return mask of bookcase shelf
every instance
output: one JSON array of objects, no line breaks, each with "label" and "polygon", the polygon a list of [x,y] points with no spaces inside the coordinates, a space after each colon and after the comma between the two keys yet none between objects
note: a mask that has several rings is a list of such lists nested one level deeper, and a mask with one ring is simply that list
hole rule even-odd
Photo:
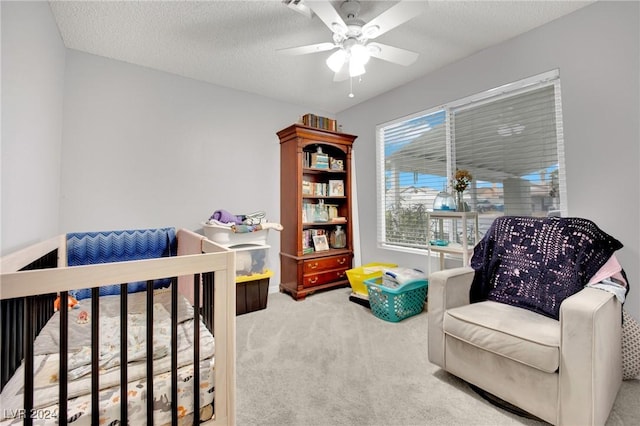
[{"label": "bookcase shelf", "polygon": [[309,168],[305,167],[304,169],[303,167],[304,173],[311,174],[317,174],[315,173],[322,174],[346,174],[346,170],[335,170],[327,169]]}]

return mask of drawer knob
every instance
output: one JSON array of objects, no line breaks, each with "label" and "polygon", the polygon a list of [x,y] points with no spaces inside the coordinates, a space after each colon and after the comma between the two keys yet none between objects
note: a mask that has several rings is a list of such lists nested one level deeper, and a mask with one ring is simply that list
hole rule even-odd
[{"label": "drawer knob", "polygon": [[343,258],[338,259],[338,263],[341,265],[345,264],[347,260],[347,259],[343,257]]},{"label": "drawer knob", "polygon": [[314,284],[318,281],[318,277],[316,276],[312,278],[309,278],[308,280],[309,284]]},{"label": "drawer knob", "polygon": [[319,265],[318,262],[316,262],[312,264],[309,264],[309,269],[316,269],[318,266]]}]

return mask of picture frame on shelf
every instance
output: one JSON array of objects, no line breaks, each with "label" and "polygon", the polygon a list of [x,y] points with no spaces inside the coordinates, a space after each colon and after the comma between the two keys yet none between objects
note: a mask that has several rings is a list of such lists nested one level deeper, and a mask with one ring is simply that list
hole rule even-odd
[{"label": "picture frame on shelf", "polygon": [[313,236],[313,240],[315,251],[324,251],[329,250],[329,246],[328,242],[327,237],[326,235],[315,235],[317,236]]},{"label": "picture frame on shelf", "polygon": [[329,180],[329,191],[328,195],[331,196],[344,196],[344,181],[342,180]]},{"label": "picture frame on shelf", "polygon": [[342,159],[332,158],[330,158],[330,169],[333,170],[344,170],[344,164]]}]

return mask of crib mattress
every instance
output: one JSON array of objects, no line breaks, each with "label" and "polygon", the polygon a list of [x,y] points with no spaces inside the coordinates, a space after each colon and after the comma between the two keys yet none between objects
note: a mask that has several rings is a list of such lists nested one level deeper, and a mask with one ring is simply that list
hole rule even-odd
[{"label": "crib mattress", "polygon": [[[68,421],[74,425],[91,424],[91,406],[90,341],[92,320],[90,300],[84,300],[80,307],[69,311],[69,341]],[[120,375],[119,356],[120,339],[119,296],[102,296],[100,300],[100,379],[100,424],[111,424],[120,417]],[[34,413],[34,424],[51,424],[52,418],[58,416],[59,322],[59,313],[55,313],[34,341]],[[146,420],[146,293],[132,293],[128,299],[128,415],[131,424],[144,424]],[[154,424],[171,423],[171,373],[170,338],[171,334],[170,305],[170,290],[155,290],[154,297]],[[185,298],[179,295],[178,323],[178,416],[183,417],[193,413],[193,332],[194,324],[193,309]],[[200,406],[212,403],[214,396],[214,338],[203,323],[199,320],[200,340],[200,359],[198,371],[200,379]],[[2,404],[2,424],[22,424],[24,413],[20,411],[23,404],[23,387],[24,373],[22,365],[4,388],[0,397]],[[84,310],[88,315],[89,321],[84,323],[78,319]]]}]

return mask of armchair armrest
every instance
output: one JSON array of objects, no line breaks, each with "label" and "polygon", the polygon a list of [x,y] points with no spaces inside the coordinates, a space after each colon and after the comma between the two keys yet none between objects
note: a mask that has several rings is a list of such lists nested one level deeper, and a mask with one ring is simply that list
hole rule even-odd
[{"label": "armchair armrest", "polygon": [[[588,425],[605,423],[622,381],[621,326],[621,305],[613,294],[598,289],[586,288],[563,301],[560,310],[561,342],[561,357],[559,371],[560,378],[559,387],[561,406],[559,412],[559,424],[571,423]],[[592,406],[591,410],[584,409]]]},{"label": "armchair armrest", "polygon": [[469,304],[469,292],[472,281],[473,281],[474,271],[471,267],[461,267],[452,269],[439,271],[434,273],[429,276],[428,294],[428,357],[431,362],[445,369],[443,320],[446,310],[455,307]]}]

